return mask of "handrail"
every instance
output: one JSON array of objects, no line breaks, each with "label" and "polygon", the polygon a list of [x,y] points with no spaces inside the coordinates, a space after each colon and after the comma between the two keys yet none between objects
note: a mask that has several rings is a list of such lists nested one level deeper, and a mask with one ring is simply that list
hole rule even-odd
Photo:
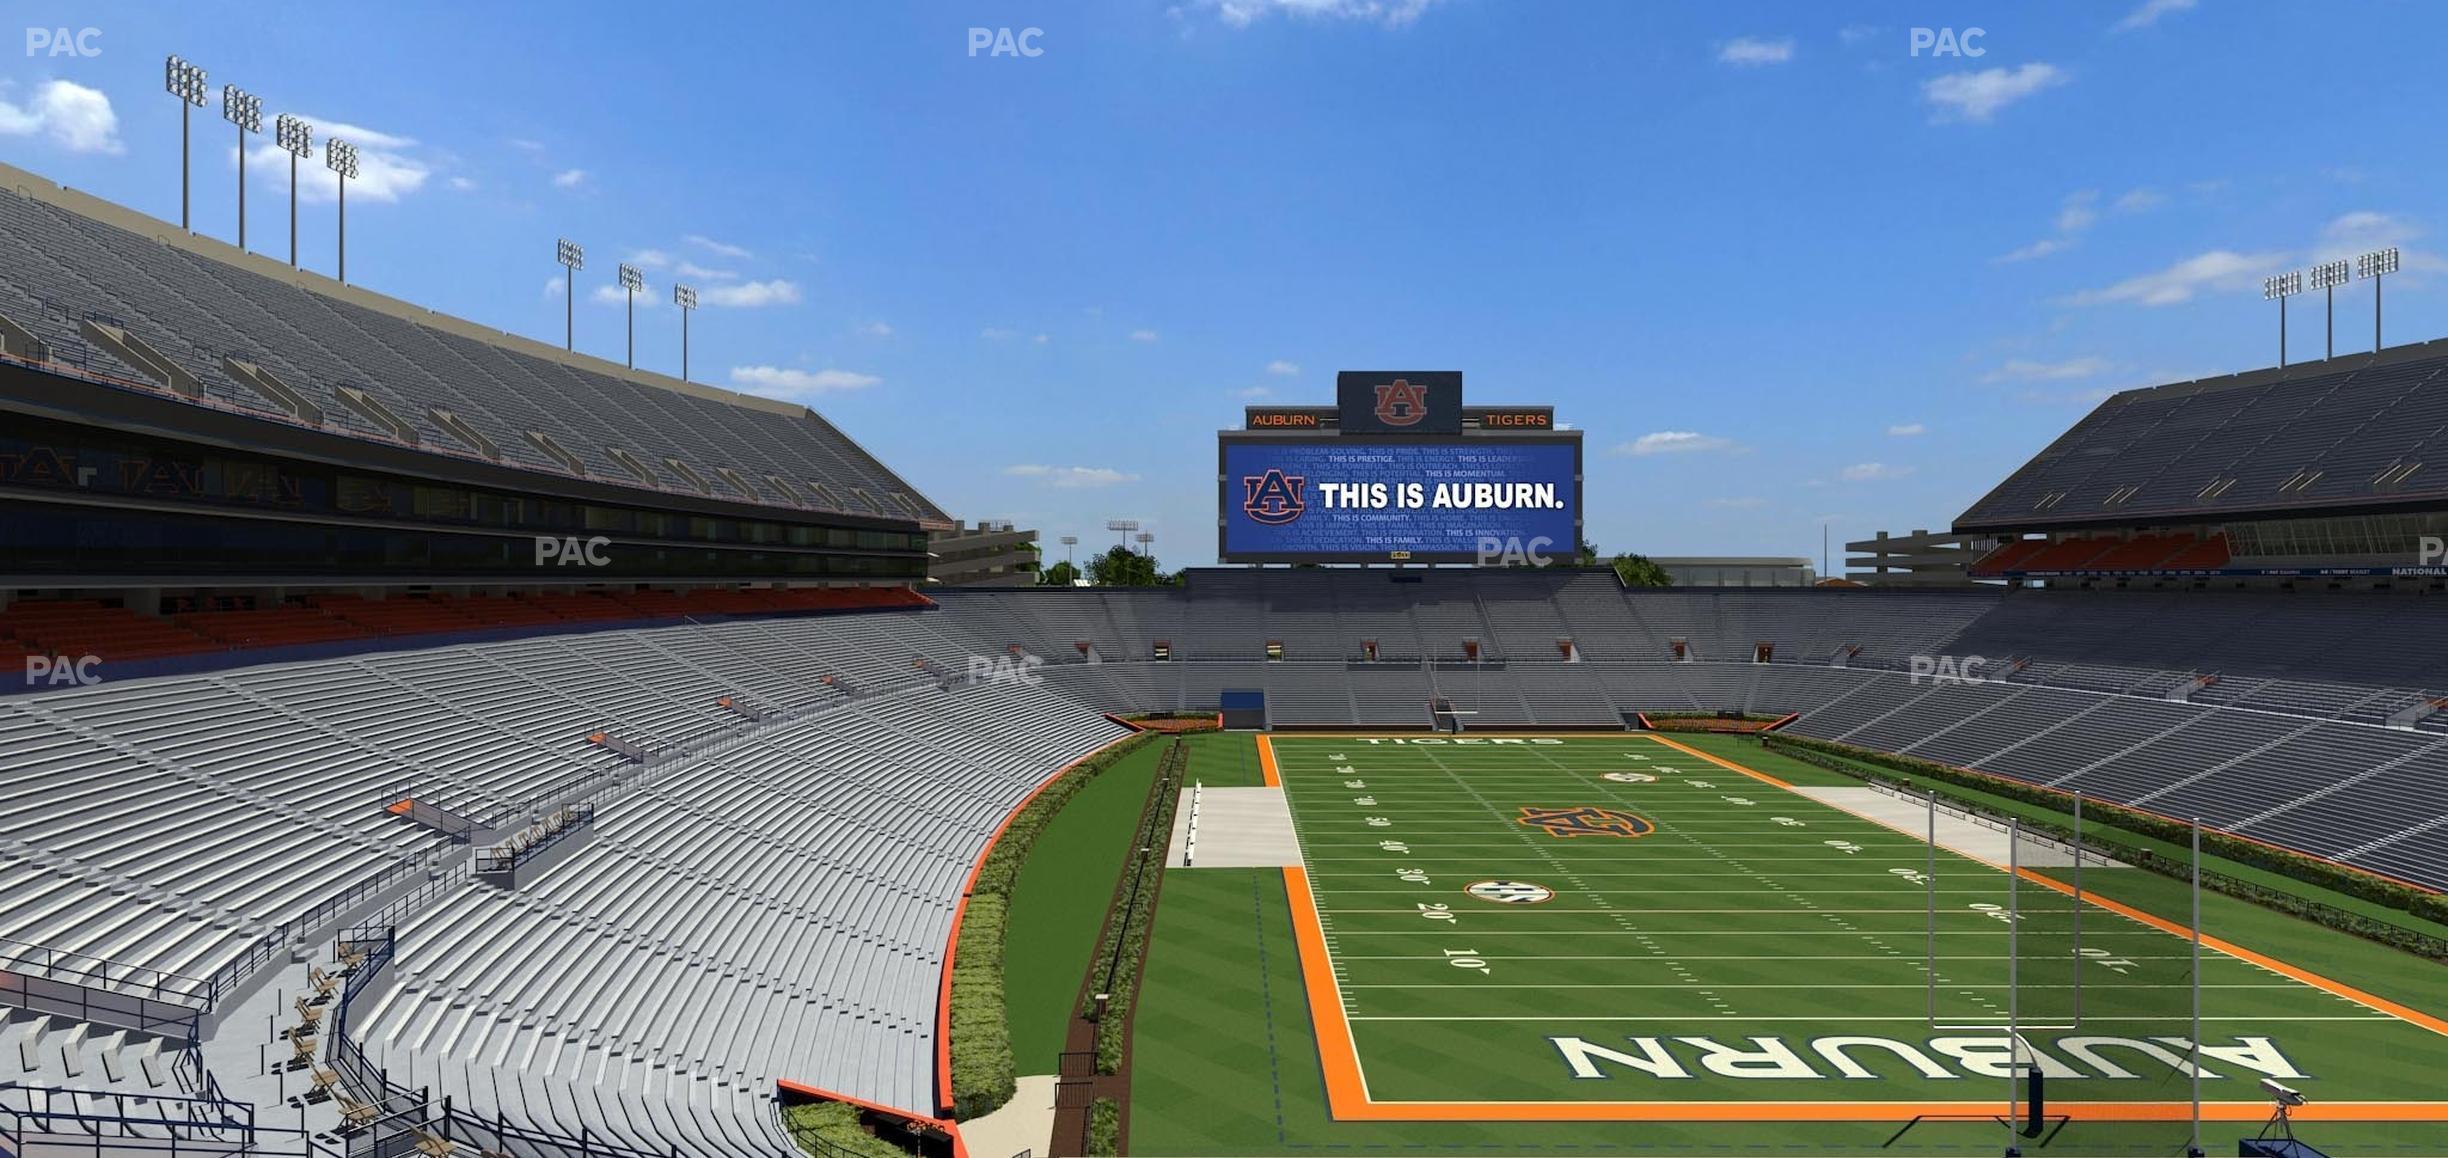
[{"label": "handrail", "polygon": [[87,988],[130,994],[187,1006],[202,999],[204,1011],[209,1012],[219,991],[212,980],[145,966],[133,965],[0,935],[0,965],[17,974],[64,981]]}]

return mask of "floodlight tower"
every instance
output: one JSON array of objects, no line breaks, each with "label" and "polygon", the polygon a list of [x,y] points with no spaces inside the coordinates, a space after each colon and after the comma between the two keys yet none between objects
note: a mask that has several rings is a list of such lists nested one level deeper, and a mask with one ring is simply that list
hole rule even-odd
[{"label": "floodlight tower", "polygon": [[338,176],[338,281],[346,284],[346,235],[345,196],[347,182],[359,175],[359,162],[357,149],[353,145],[338,138],[328,139],[325,148],[326,166]]},{"label": "floodlight tower", "polygon": [[1107,530],[1116,532],[1123,537],[1118,544],[1127,547],[1128,535],[1139,530],[1141,525],[1139,521],[1134,519],[1112,519],[1105,524]]},{"label": "floodlight tower", "polygon": [[1152,557],[1152,546],[1155,536],[1152,532],[1142,531],[1131,536],[1140,545],[1140,552],[1143,556]]},{"label": "floodlight tower", "polygon": [[206,99],[206,70],[172,54],[165,62],[165,90],[180,100],[182,115],[181,187],[181,226],[183,230],[190,229],[189,200],[189,173],[190,169],[189,128],[191,108],[204,106]]},{"label": "floodlight tower", "polygon": [[311,155],[313,127],[308,123],[292,115],[283,113],[276,120],[276,141],[279,147],[290,155],[290,188],[289,261],[294,269],[297,265],[297,161]]},{"label": "floodlight tower", "polygon": [[627,309],[627,365],[634,370],[634,312],[636,295],[645,288],[641,271],[626,262],[618,265],[618,280],[625,293]]},{"label": "floodlight tower", "polygon": [[1076,567],[1073,563],[1073,550],[1080,540],[1078,536],[1067,534],[1059,537],[1059,542],[1066,547],[1066,564],[1076,571]]},{"label": "floodlight tower", "polygon": [[2356,276],[2372,280],[2374,290],[2374,353],[2382,348],[2381,313],[2381,277],[2398,272],[2400,265],[2400,255],[2397,247],[2361,254],[2356,260]]},{"label": "floodlight tower", "polygon": [[2289,297],[2302,293],[2303,287],[2303,275],[2299,270],[2264,278],[2264,300],[2275,300],[2280,304],[2279,355],[2278,367],[2283,368],[2287,365],[2287,345],[2286,302]]},{"label": "floodlight tower", "polygon": [[2325,358],[2334,356],[2334,288],[2349,281],[2349,264],[2342,259],[2314,266],[2308,273],[2311,287],[2324,289],[2327,321],[2325,328]]},{"label": "floodlight tower", "polygon": [[574,351],[574,277],[575,273],[584,268],[583,248],[577,244],[565,238],[556,240],[556,260],[568,270],[565,279],[565,350]]},{"label": "floodlight tower", "polygon": [[248,93],[234,85],[225,84],[222,91],[222,116],[236,127],[238,140],[238,246],[243,251],[246,247],[246,180],[245,171],[248,135],[262,130],[262,101],[260,97]]},{"label": "floodlight tower", "polygon": [[682,378],[684,382],[689,378],[689,315],[698,305],[697,291],[692,287],[674,284],[673,301],[680,311],[683,321],[683,353]]}]

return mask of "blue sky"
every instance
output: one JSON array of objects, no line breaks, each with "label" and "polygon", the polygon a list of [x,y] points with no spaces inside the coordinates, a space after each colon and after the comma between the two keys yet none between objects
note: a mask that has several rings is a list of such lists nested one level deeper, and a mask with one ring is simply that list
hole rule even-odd
[{"label": "blue sky", "polygon": [[[1550,402],[1588,437],[1587,530],[1602,547],[1660,554],[1818,554],[1820,539],[1943,525],[2110,390],[2269,364],[2277,339],[2261,276],[2384,244],[2403,245],[2407,271],[2388,285],[2392,342],[2441,333],[2434,223],[2448,159],[2429,147],[2448,84],[2435,70],[2364,63],[2448,32],[2448,9],[2413,4],[2304,6],[2175,0],[2045,4],[1581,4],[1454,0],[1186,0],[1180,3],[254,5],[237,21],[215,6],[10,2],[0,28],[96,28],[90,56],[0,50],[0,158],[175,221],[178,111],[161,89],[162,57],[175,51],[209,68],[215,102],[196,116],[195,225],[234,236],[234,137],[217,110],[224,81],[359,141],[366,174],[350,191],[351,280],[436,309],[556,342],[563,322],[554,237],[587,245],[577,304],[580,349],[620,359],[622,308],[595,299],[624,257],[648,267],[639,364],[677,371],[674,278],[697,285],[693,377],[809,401],[952,511],[1105,542],[1108,517],[1143,519],[1168,565],[1213,559],[1213,437],[1248,401],[1329,402],[1336,368],[1461,368],[1477,402]],[[285,168],[251,161],[250,242],[285,247]],[[303,262],[329,271],[334,217],[317,165],[304,210]],[[970,54],[969,28],[1041,28],[1033,58]],[[1981,31],[1978,58],[1913,49],[1913,28]],[[2338,302],[2342,346],[2369,342],[2368,288]],[[2295,310],[2294,353],[2319,353],[2318,299]]]}]

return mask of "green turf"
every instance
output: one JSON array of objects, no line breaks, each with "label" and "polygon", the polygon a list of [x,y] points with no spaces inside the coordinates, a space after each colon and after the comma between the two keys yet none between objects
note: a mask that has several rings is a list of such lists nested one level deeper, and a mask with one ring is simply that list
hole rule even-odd
[{"label": "green turf", "polygon": [[1013,894],[1004,963],[1006,1009],[1018,1074],[1055,1074],[1078,988],[1104,918],[1133,829],[1146,798],[1164,746],[1152,743],[1129,753],[1082,788],[1051,821],[1030,850]]},{"label": "green turf", "polygon": [[[1928,931],[1926,891],[1890,870],[1926,868],[1925,843],[1635,737],[1608,737],[1540,748],[1366,748],[1357,741],[1297,738],[1276,741],[1373,1098],[1388,1100],[2003,1100],[2001,1079],[1924,1077],[1884,1049],[1850,1051],[1876,1077],[1732,1079],[1706,1070],[1688,1036],[1749,1048],[1751,1035],[1783,1039],[1816,1071],[1835,1069],[1809,1042],[1834,1033],[1890,1038],[1931,1051],[1920,965]],[[1280,874],[1270,870],[1175,870],[1168,884],[1135,1040],[1133,1152],[1151,1154],[1300,1153],[1318,1149],[1441,1149],[1454,1152],[1797,1153],[1997,1153],[2006,1134],[1990,1123],[1870,1123],[1340,1123],[1329,1120]],[[2317,1100],[2431,1100],[2441,1091],[2406,1059],[2436,1056],[2437,1036],[2215,953],[2204,973],[2208,989],[2206,1035],[2215,1047],[2247,1034],[2270,1036]],[[2078,971],[2085,986],[2085,1034],[2180,1038],[2189,1028],[2188,945],[2098,908],[2085,912],[2083,943],[2104,961],[2072,952],[2070,900],[2025,885],[2015,960],[2024,1023],[2061,1015]],[[2207,899],[2212,933],[2425,1009],[2448,1008],[2432,965],[2224,898]],[[1969,905],[2003,901],[2004,873],[1941,853],[1940,960],[1948,1017],[1984,1022],[2006,997],[2003,921]],[[2060,1079],[2054,1097],[2090,1101],[2182,1101],[2191,1083],[2128,1046],[2097,1049],[2136,1076]],[[1650,837],[1558,837],[1514,823],[1519,807],[1591,804],[1633,811],[1659,825]],[[2172,1153],[2183,1127],[2079,1123],[2026,1153]],[[2440,1127],[2325,1124],[2306,1132],[2346,1153],[2448,1152]],[[1637,1054],[1647,1036],[1693,1078],[1661,1079],[1597,1058],[1601,1078],[1573,1079],[1552,1036]],[[2151,873],[2093,868],[2085,884],[2151,912],[2185,901]],[[1704,745],[1795,783],[1854,782],[1722,737]],[[1559,891],[1546,905],[1498,905],[1467,897],[1460,885],[1489,878],[1538,881]],[[2250,1069],[2213,1062],[2208,1098],[2253,1101]],[[2204,1133],[2216,1154],[2254,1127],[2214,1122]],[[1609,783],[1598,772],[1655,768],[1656,784]],[[1242,737],[1220,737],[1199,759],[1223,760]],[[2069,1035],[2033,1032],[2044,1050]]]}]

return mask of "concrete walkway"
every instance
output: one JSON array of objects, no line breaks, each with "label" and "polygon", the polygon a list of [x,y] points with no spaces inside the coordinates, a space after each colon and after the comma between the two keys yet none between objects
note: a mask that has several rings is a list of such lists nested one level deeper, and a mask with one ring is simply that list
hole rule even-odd
[{"label": "concrete walkway", "polygon": [[961,1139],[971,1158],[1039,1158],[1047,1154],[1054,1124],[1056,1075],[1019,1076],[1015,1096],[991,1114],[960,1124]]},{"label": "concrete walkway", "polygon": [[1286,796],[1281,788],[1253,787],[1207,788],[1200,792],[1198,832],[1194,860],[1186,862],[1193,791],[1184,789],[1175,812],[1168,867],[1280,867],[1302,863]]},{"label": "concrete walkway", "polygon": [[[1796,786],[1793,791],[1924,841],[1930,837],[1930,812],[1926,801],[1898,797],[1867,787],[1835,787]],[[2003,868],[2009,863],[2009,833],[1965,816],[1941,802],[1936,820],[1936,843],[1942,848]],[[2052,840],[2027,836],[2021,840],[2013,862],[2023,868],[2056,868],[2073,866],[2074,860],[2068,849]],[[2128,867],[2096,857],[2085,857],[2084,867]]]}]

